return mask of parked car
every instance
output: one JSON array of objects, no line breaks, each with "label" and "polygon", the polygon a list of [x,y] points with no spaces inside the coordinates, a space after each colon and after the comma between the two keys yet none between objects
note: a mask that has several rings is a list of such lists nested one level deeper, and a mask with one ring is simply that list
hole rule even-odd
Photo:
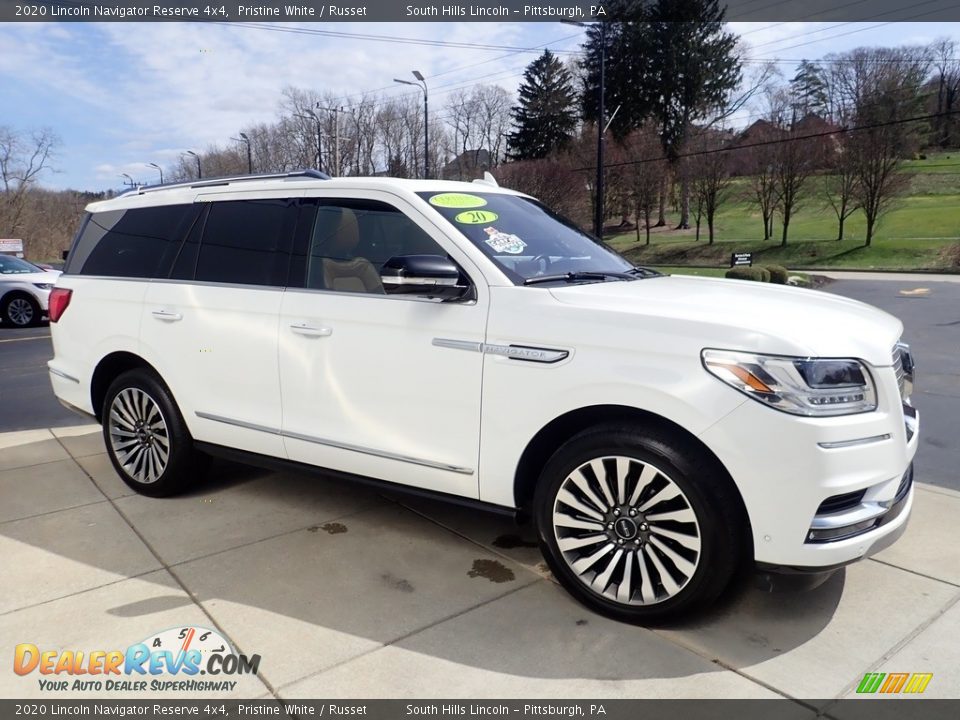
[{"label": "parked car", "polygon": [[61,273],[54,270],[46,270],[22,259],[8,255],[0,254],[0,316],[5,324],[21,327],[31,326],[39,323],[48,310],[48,298],[55,282]]},{"label": "parked car", "polygon": [[50,302],[54,356],[48,367],[57,397],[101,422],[108,454],[122,481],[143,495],[165,496],[196,484],[210,454],[299,468],[528,517],[535,522],[541,549],[554,574],[575,598],[607,616],[641,624],[687,613],[714,602],[745,562],[776,572],[822,573],[868,556],[893,542],[904,531],[912,503],[912,461],[918,445],[918,416],[910,404],[913,363],[899,320],[867,305],[814,291],[731,280],[666,276],[636,266],[530,197],[489,184],[358,178],[329,179],[310,171],[280,176],[230,178],[134,191],[91,205]]}]

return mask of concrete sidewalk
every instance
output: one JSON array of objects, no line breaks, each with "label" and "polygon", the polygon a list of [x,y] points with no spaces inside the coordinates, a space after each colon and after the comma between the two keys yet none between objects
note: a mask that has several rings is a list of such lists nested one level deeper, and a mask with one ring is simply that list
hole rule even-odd
[{"label": "concrete sidewalk", "polygon": [[[96,426],[0,434],[0,639],[8,659],[19,642],[51,649],[121,649],[163,630],[191,625],[216,629],[243,653],[261,655],[259,676],[245,675],[230,695],[242,697],[315,698],[539,697],[544,698],[839,698],[852,695],[865,672],[933,672],[925,697],[960,698],[960,542],[960,493],[921,485],[916,490],[915,513],[904,539],[879,556],[846,569],[812,592],[767,594],[744,588],[706,616],[679,626],[650,630],[610,622],[582,608],[552,581],[529,533],[504,520],[425,502],[397,502],[368,491],[323,480],[217,463],[210,478],[189,495],[159,501],[132,494],[113,473]],[[0,697],[79,697],[83,694],[40,692],[37,673],[18,677],[7,663],[0,673]]]}]

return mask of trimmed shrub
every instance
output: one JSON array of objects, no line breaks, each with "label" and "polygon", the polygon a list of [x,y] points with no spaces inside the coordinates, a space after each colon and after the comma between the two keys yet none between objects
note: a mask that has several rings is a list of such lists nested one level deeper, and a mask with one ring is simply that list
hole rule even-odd
[{"label": "trimmed shrub", "polygon": [[758,266],[740,266],[731,268],[724,274],[726,278],[756,281],[761,282],[770,282],[770,273],[766,268]]},{"label": "trimmed shrub", "polygon": [[770,282],[774,284],[779,284],[784,285],[788,283],[789,273],[786,268],[778,265],[764,265],[765,269],[770,273]]}]

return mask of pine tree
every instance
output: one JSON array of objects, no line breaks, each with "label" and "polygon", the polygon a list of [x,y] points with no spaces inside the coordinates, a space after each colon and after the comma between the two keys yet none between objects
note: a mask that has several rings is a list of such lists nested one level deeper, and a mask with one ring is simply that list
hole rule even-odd
[{"label": "pine tree", "polygon": [[519,103],[511,110],[516,129],[508,137],[508,154],[514,160],[540,159],[565,146],[571,138],[576,125],[576,97],[570,73],[558,58],[546,49],[543,54],[531,63],[525,70],[523,83],[518,87]]},{"label": "pine tree", "polygon": [[828,102],[826,87],[826,82],[823,76],[823,70],[821,66],[803,59],[794,78],[790,82],[790,89],[798,120],[809,113],[813,113],[822,117],[826,114]]}]

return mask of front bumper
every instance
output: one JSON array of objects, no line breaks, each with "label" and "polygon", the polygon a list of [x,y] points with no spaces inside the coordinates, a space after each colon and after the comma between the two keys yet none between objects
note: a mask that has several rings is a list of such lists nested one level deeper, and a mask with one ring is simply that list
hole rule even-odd
[{"label": "front bumper", "polygon": [[727,468],[741,492],[751,523],[755,560],[762,569],[795,572],[820,572],[840,567],[880,551],[896,540],[904,531],[913,505],[912,462],[918,444],[919,420],[914,409],[902,404],[896,374],[892,367],[871,369],[878,384],[878,409],[874,412],[830,418],[805,418],[779,412],[752,401],[747,401],[700,436]]}]

